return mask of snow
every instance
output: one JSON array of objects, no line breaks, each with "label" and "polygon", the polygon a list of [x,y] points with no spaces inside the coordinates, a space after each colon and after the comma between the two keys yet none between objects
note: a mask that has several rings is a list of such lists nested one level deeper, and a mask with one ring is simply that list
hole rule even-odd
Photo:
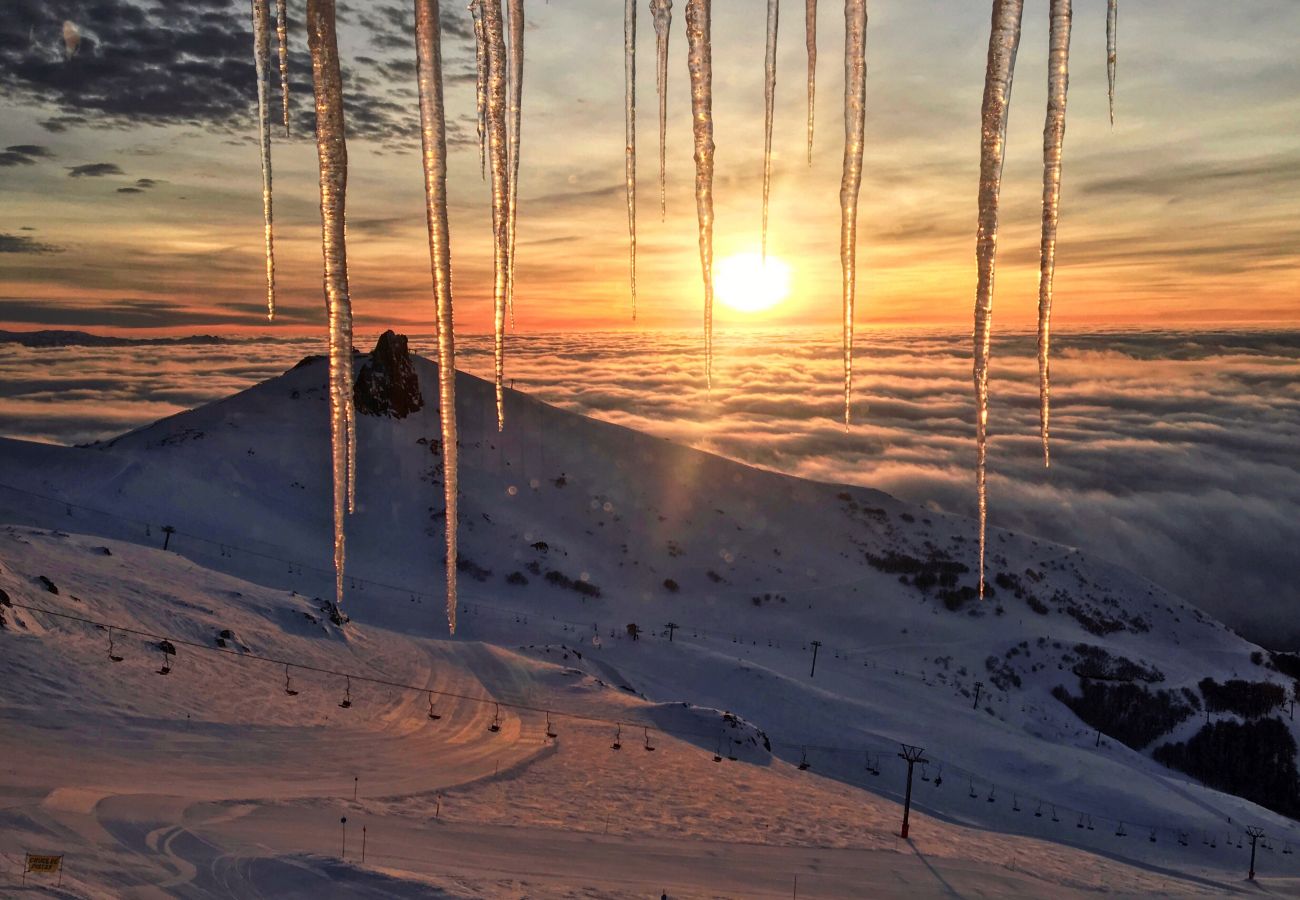
[{"label": "snow", "polygon": [[[1042,572],[1043,617],[1004,591],[955,613],[862,557],[939,546],[974,570],[977,524],[901,503],[881,493],[766,473],[505,392],[510,429],[497,433],[492,383],[457,375],[462,461],[461,617],[454,640],[432,625],[443,600],[439,411],[433,403],[404,420],[358,416],[358,507],[350,524],[351,624],[340,630],[320,611],[332,588],[326,361],[318,358],[240,394],[86,449],[0,440],[0,560],[0,585],[14,603],[1,636],[0,853],[50,848],[70,854],[64,889],[73,896],[125,896],[151,885],[184,895],[307,896],[326,883],[360,896],[788,896],[798,873],[800,896],[1075,895],[1103,889],[1123,895],[1224,895],[1241,885],[1248,853],[1223,844],[1243,824],[1262,824],[1278,849],[1259,853],[1262,885],[1280,894],[1300,888],[1285,842],[1300,843],[1294,825],[1245,801],[1202,788],[1084,726],[1048,693],[1056,684],[1076,685],[1052,644],[1090,643],[1160,669],[1175,689],[1206,677],[1276,678],[1248,660],[1255,647],[1141,578],[1063,547],[992,528],[989,565],[997,572]],[[109,663],[104,631],[20,608],[36,606],[168,637],[179,644],[170,676],[157,675],[162,653],[139,637],[116,637],[123,663]],[[901,741],[923,746],[945,783],[916,781],[910,845],[896,838],[905,768],[895,754]],[[1149,629],[1090,635],[1053,595],[1144,621]],[[340,709],[344,678],[293,668],[294,698],[284,695],[284,667],[215,652],[222,629],[232,654],[269,656],[351,675],[352,709]],[[719,734],[758,735],[770,737],[773,753],[745,741],[737,761],[712,762]],[[1022,687],[992,688],[987,656],[1016,667]],[[599,599],[547,581],[527,564],[596,586]],[[1060,823],[1033,816],[1035,797],[1058,805]],[[348,860],[338,860],[341,816],[349,817]],[[1075,829],[1072,809],[1092,814],[1096,830]],[[434,384],[436,366],[414,360],[421,382]],[[968,695],[975,679],[986,682],[979,710]],[[822,640],[815,677],[809,678],[812,639]],[[366,676],[417,687],[412,692],[365,682]],[[610,750],[615,721],[624,721],[621,751]],[[495,702],[501,702],[502,731],[488,732]],[[359,863],[360,825],[368,827],[367,862]],[[865,754],[879,758],[880,776],[865,771]],[[427,718],[429,691],[434,691],[440,720]],[[1211,852],[1198,835],[1213,831],[1220,847]],[[177,528],[162,552],[161,524]],[[1005,656],[1024,639],[1032,655]],[[546,709],[559,737],[544,737]],[[1165,828],[1149,843],[1143,823]]]}]

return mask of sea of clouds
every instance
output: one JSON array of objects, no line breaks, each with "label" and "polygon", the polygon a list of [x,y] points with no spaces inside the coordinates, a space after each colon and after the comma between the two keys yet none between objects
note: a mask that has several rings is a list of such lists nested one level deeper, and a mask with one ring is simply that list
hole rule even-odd
[{"label": "sea of clouds", "polygon": [[[1052,466],[1044,469],[1039,441],[1035,337],[1015,333],[994,341],[989,495],[991,523],[1082,548],[1147,575],[1269,646],[1300,647],[1300,331],[1129,331],[1063,335],[1054,342]],[[506,374],[514,386],[564,408],[634,427],[757,465],[812,478],[872,486],[938,510],[975,513],[973,419],[969,335],[950,332],[894,330],[860,333],[855,356],[854,426],[843,428],[840,339],[824,332],[719,334],[712,392],[703,383],[701,338],[696,332],[511,336]],[[0,435],[48,442],[78,443],[105,438],[247,387],[288,368],[305,354],[323,351],[318,340],[259,339],[211,345],[31,348],[0,344]],[[459,341],[461,367],[482,376],[491,373],[491,340],[473,335]],[[415,334],[413,349],[432,356],[433,338]]]}]

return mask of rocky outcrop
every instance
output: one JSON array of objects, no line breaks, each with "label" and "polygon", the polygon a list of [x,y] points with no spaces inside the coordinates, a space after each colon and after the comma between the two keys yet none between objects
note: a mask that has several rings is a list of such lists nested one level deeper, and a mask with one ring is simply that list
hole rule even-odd
[{"label": "rocky outcrop", "polygon": [[384,332],[358,374],[354,389],[354,400],[357,411],[363,414],[401,419],[421,409],[424,404],[418,378],[410,359],[407,337],[389,330]]}]

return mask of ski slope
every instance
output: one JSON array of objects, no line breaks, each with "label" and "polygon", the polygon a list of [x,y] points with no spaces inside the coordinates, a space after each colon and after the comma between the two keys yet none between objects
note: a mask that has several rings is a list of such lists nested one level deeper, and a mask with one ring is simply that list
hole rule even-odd
[{"label": "ski slope", "polygon": [[[867,560],[940,548],[951,561],[974,563],[974,525],[864,491],[763,472],[507,393],[507,430],[498,436],[489,385],[462,374],[462,609],[457,637],[448,639],[441,609],[441,528],[434,368],[415,359],[428,406],[404,421],[359,416],[358,513],[350,520],[348,626],[336,627],[315,598],[332,596],[324,363],[315,359],[247,391],[102,444],[72,449],[0,440],[0,584],[15,603],[1,636],[4,853],[65,846],[73,895],[314,896],[328,880],[351,896],[788,896],[797,873],[801,896],[1060,895],[1104,889],[1123,894],[1218,895],[1240,889],[1249,852],[1235,848],[1242,823],[1262,825],[1273,840],[1257,861],[1266,890],[1297,889],[1293,823],[1240,799],[1204,788],[1086,727],[1048,693],[1056,684],[1076,685],[1062,654],[1083,641],[1159,669],[1171,688],[1206,677],[1276,677],[1250,662],[1253,646],[1138,576],[1031,537],[991,531],[993,571],[1038,573],[1043,615],[1005,592],[955,611]],[[896,756],[899,741],[924,746],[930,765],[916,773],[911,844],[896,839],[905,769]],[[170,675],[154,640],[121,635],[111,663],[104,630],[20,606],[24,604],[177,641]],[[361,866],[355,833],[340,861],[341,815],[373,841]],[[1082,622],[1099,614],[1141,624],[1098,638]],[[1022,682],[995,686],[988,658]],[[251,657],[291,660],[292,697],[285,694],[285,667]],[[1194,717],[1171,736],[1182,740],[1199,726]]]}]

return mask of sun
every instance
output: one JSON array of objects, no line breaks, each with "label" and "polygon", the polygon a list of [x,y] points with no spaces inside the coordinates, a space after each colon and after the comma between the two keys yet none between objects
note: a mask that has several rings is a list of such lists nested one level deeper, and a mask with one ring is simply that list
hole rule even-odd
[{"label": "sun", "polygon": [[715,289],[718,300],[728,307],[742,313],[755,313],[768,310],[787,298],[790,288],[790,268],[785,262],[769,254],[765,265],[759,253],[740,253],[725,258],[717,264],[715,272]]}]

